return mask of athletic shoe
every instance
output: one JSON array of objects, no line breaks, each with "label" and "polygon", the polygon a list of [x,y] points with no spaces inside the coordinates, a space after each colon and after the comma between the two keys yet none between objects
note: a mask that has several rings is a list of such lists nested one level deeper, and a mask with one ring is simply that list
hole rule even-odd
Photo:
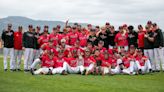
[{"label": "athletic shoe", "polygon": [[21,69],[17,69],[17,71],[21,71]]},{"label": "athletic shoe", "polygon": [[140,68],[138,71],[139,74],[142,74],[142,70]]},{"label": "athletic shoe", "polygon": [[156,72],[160,72],[160,70],[156,70]]},{"label": "athletic shoe", "polygon": [[4,69],[5,73],[7,70],[8,69]]},{"label": "athletic shoe", "polygon": [[16,69],[10,69],[11,73],[12,72],[16,71]]},{"label": "athletic shoe", "polygon": [[81,75],[85,75],[86,71],[86,69],[84,69],[84,70],[81,74]]},{"label": "athletic shoe", "polygon": [[31,67],[30,71],[32,75],[34,75],[34,71]]},{"label": "athletic shoe", "polygon": [[149,72],[152,73],[152,69],[149,69]]},{"label": "athletic shoe", "polygon": [[64,69],[61,74],[62,75],[67,75],[67,73]]},{"label": "athletic shoe", "polygon": [[26,73],[30,71],[27,69],[24,70],[25,74]]}]

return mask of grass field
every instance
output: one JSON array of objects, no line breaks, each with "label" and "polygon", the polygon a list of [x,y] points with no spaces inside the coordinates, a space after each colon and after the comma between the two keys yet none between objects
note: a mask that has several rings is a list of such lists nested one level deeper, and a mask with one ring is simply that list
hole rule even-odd
[{"label": "grass field", "polygon": [[9,72],[11,71],[4,72],[3,69],[3,60],[4,59],[0,58],[0,92],[83,92],[81,91],[86,92],[164,92],[164,72],[150,74],[144,75],[137,75],[133,76],[125,75],[103,76],[95,76],[91,75],[87,76],[75,75],[68,75],[64,76],[60,75],[41,75],[33,76],[29,73],[19,72]]}]

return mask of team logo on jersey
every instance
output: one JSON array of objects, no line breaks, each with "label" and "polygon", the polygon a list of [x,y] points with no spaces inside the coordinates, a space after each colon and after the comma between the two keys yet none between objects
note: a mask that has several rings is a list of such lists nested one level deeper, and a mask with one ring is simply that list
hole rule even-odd
[{"label": "team logo on jersey", "polygon": [[132,34],[129,34],[128,36],[129,38],[133,38],[136,37]]},{"label": "team logo on jersey", "polygon": [[32,37],[35,35],[28,33],[27,32],[27,36]]},{"label": "team logo on jersey", "polygon": [[7,33],[5,34],[9,36],[13,35],[13,32],[9,32]]}]

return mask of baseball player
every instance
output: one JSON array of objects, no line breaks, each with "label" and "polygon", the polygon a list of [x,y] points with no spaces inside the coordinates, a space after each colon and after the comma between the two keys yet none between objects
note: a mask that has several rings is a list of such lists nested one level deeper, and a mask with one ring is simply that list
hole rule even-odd
[{"label": "baseball player", "polygon": [[85,31],[86,30],[82,30],[80,34],[79,32],[79,37],[80,45],[82,48],[86,47],[87,43],[87,39],[88,37]]},{"label": "baseball player", "polygon": [[86,75],[93,73],[94,71],[96,61],[95,60],[91,55],[90,50],[86,48],[85,52],[84,53],[84,64],[85,70],[83,71],[86,71],[85,74]]},{"label": "baseball player", "polygon": [[164,42],[163,44],[164,40],[163,35],[162,36],[162,31],[158,26],[156,23],[153,23],[154,38],[154,55],[155,61],[154,59],[156,66],[156,70],[159,71],[161,70],[161,67],[159,66],[162,66],[162,70],[164,71],[164,53],[163,55],[164,51],[164,47],[163,49],[164,45]]},{"label": "baseball player", "polygon": [[154,41],[154,32],[152,32],[152,27],[150,27],[150,28],[146,26],[146,32],[144,36],[144,55],[148,57],[150,60],[152,66],[152,70],[155,71],[157,70],[156,66],[156,62],[154,60],[154,50],[153,52],[154,45],[153,47]]},{"label": "baseball player", "polygon": [[102,66],[102,72],[103,70],[102,75],[108,74],[112,73],[111,72],[112,58],[108,55],[111,55],[107,52],[109,51],[105,51],[103,54],[101,68]]},{"label": "baseball player", "polygon": [[64,56],[64,52],[61,50],[58,51],[58,56],[56,58],[55,62],[55,66],[53,70],[52,69],[52,74],[58,74],[67,75],[67,66],[65,66],[66,60],[66,58]]},{"label": "baseball player", "polygon": [[135,63],[136,63],[139,74],[144,74],[145,73],[152,72],[152,69],[150,61],[147,57],[143,55],[143,53],[141,49],[138,49],[138,53],[137,54]]},{"label": "baseball player", "polygon": [[28,28],[30,29],[26,32],[24,32],[23,37],[23,47],[25,48],[24,57],[24,71],[27,72],[30,70],[30,67],[33,61],[34,53],[34,44],[35,46],[34,39],[33,26],[31,25],[30,24]]},{"label": "baseball player", "polygon": [[43,75],[50,74],[51,76],[53,68],[55,67],[55,63],[56,59],[54,56],[53,52],[50,51],[52,50],[48,50],[47,55],[42,56],[41,61],[42,61],[41,68],[39,68],[39,69],[35,71],[31,70],[31,73],[32,75],[45,74]]},{"label": "baseball player", "polygon": [[13,49],[14,45],[14,31],[12,29],[12,24],[8,24],[8,28],[5,30],[3,32],[1,38],[2,36],[2,40],[4,44],[3,52],[4,54],[4,62],[3,60],[4,64],[4,71],[7,71],[7,57],[9,53],[10,55],[10,69],[11,71],[15,71],[14,62],[13,64],[14,60],[14,47]]},{"label": "baseball player", "polygon": [[84,65],[83,67],[84,63],[84,60],[82,56],[80,55],[77,57],[72,57],[65,59],[68,61],[63,63],[65,64],[63,66],[66,71],[67,72],[71,74],[78,74],[76,73],[84,74]]},{"label": "baseball player", "polygon": [[75,44],[76,40],[80,39],[79,38],[79,35],[77,31],[77,29],[78,28],[74,27],[73,26],[72,31],[73,32],[69,33],[69,45],[73,46]]},{"label": "baseball player", "polygon": [[128,50],[128,35],[126,31],[125,33],[122,26],[120,26],[119,29],[119,33],[116,34],[115,41],[117,48],[118,46],[118,50],[120,53],[120,48],[123,47],[127,52]]},{"label": "baseball player", "polygon": [[38,42],[39,36],[41,35],[40,32],[41,27],[39,26],[37,26],[36,29],[36,31],[34,31],[34,45],[35,43],[34,48],[34,60],[38,58],[39,58],[40,54],[40,50],[41,52],[40,48],[40,44]]},{"label": "baseball player", "polygon": [[[21,63],[21,60],[23,52],[22,47],[22,36],[23,38],[22,30],[23,30],[22,26],[19,26],[18,29],[18,31],[14,32],[14,60],[15,66],[18,71],[21,71],[20,67]],[[16,63],[16,61],[17,61],[17,62]]]},{"label": "baseball player", "polygon": [[128,52],[126,51],[125,50],[125,54],[122,59],[123,65],[122,69],[123,67],[122,73],[125,74],[133,75],[137,73],[134,72],[135,68],[134,70],[135,64],[135,60],[133,56],[130,56]]},{"label": "baseball player", "polygon": [[49,51],[49,50],[54,53],[54,56],[57,56],[58,53],[54,47],[53,40],[49,40],[48,43],[44,43],[41,47],[41,48],[43,51],[43,53],[41,53],[40,57],[34,60],[34,61],[31,66],[31,70],[35,70],[37,65],[40,64],[41,64],[41,57],[48,54],[47,51]]}]

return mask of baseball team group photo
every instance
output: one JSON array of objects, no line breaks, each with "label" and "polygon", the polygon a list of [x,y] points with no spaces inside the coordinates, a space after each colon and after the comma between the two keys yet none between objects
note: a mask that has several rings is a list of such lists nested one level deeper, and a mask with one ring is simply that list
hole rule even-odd
[{"label": "baseball team group photo", "polygon": [[[132,17],[126,18],[127,22],[112,21],[117,20],[114,16],[106,20],[102,18],[103,22],[99,20],[99,18],[93,20],[88,17],[88,21],[82,22],[75,19],[84,18],[83,16],[68,18],[64,20],[62,18],[65,16],[72,16],[70,15],[64,15],[61,17],[56,17],[64,21],[60,21],[32,20],[36,18],[29,17],[31,18],[16,16],[12,16],[12,13],[11,16],[0,19],[0,65],[0,92],[34,92],[32,91],[41,92],[48,92],[57,91],[62,92],[66,91],[71,92],[84,91],[88,92],[92,91],[99,92],[105,92],[109,91],[114,92],[137,92],[141,91],[146,92],[163,92],[164,80],[164,34],[162,20],[159,21],[158,16],[149,16],[148,19],[143,19],[143,21],[137,20],[132,21]],[[60,6],[64,4],[73,6],[73,4],[67,1],[63,2],[57,1]],[[101,3],[97,0],[95,1],[92,7],[101,4],[106,5],[105,3]],[[81,0],[74,2],[80,5],[82,4]],[[46,1],[41,1],[39,5],[43,5]],[[51,6],[42,7],[40,6],[43,10]],[[152,4],[160,5],[160,3],[149,3]],[[77,11],[77,15],[80,12],[77,6]],[[26,4],[33,6],[30,2]],[[15,4],[20,3],[15,0]],[[0,11],[4,17],[3,11]],[[4,0],[3,4],[7,4]],[[69,8],[72,6],[64,6]],[[41,16],[45,17],[43,13]],[[117,2],[111,2],[113,4]],[[91,7],[90,5],[85,7]],[[76,14],[71,15],[75,16]]]}]

